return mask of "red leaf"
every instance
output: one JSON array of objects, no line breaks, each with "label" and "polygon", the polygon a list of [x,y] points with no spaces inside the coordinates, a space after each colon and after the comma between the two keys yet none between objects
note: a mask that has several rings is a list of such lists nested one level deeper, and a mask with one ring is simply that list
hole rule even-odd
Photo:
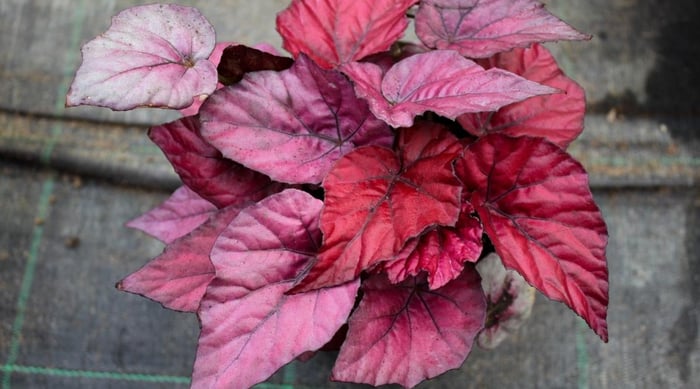
[{"label": "red leaf", "polygon": [[364,296],[358,308],[350,318],[347,340],[343,345],[332,373],[332,380],[366,383],[375,386],[392,383],[397,383],[406,387],[412,387],[425,380],[461,366],[471,350],[474,339],[483,327],[486,305],[479,278],[473,266],[469,266],[459,277],[442,288],[431,291],[424,282],[412,278],[399,285],[391,285],[381,274],[363,282]]},{"label": "red leaf", "polygon": [[476,58],[483,58],[518,47],[526,47],[533,43],[560,40],[574,40],[591,39],[588,35],[582,34],[548,12],[538,0],[422,0],[416,16],[416,33],[423,43],[432,48],[454,50],[467,57]]},{"label": "red leaf", "polygon": [[203,136],[227,157],[253,169],[266,174],[278,181],[290,183],[320,183],[334,162],[355,147],[373,144],[390,146],[393,142],[393,133],[386,124],[372,116],[366,102],[356,97],[351,84],[343,75],[336,71],[319,69],[308,57],[301,55],[290,69],[280,72],[263,72],[249,73],[241,82],[218,91],[208,99],[201,111]]},{"label": "red leaf", "polygon": [[222,157],[221,153],[203,139],[200,132],[200,125],[198,117],[186,117],[173,122],[153,127],[149,131],[149,136],[162,150],[183,182],[202,197],[219,207],[259,200],[282,189],[283,185],[271,181],[268,177]]},{"label": "red leaf", "polygon": [[203,199],[185,185],[175,191],[167,200],[157,207],[130,221],[125,226],[140,230],[166,243],[171,243],[176,239],[186,235],[203,223],[216,211],[217,207],[208,201]]},{"label": "red leaf", "polygon": [[208,257],[219,235],[240,211],[240,207],[232,206],[219,211],[207,222],[197,228],[189,234],[176,240],[167,246],[162,254],[151,261],[139,270],[125,278],[117,284],[117,288],[132,293],[139,294],[161,303],[164,307],[180,311],[195,312],[198,308],[207,287],[214,277],[214,267]]},{"label": "red leaf", "polygon": [[211,94],[215,89],[217,81],[216,66],[207,59],[215,46],[215,32],[211,25],[197,9],[177,5],[153,4],[126,9],[113,18],[112,24],[105,33],[84,45],[82,49],[83,61],[68,92],[66,106],[91,105],[108,107],[114,110],[127,110],[142,106],[180,109],[192,104],[194,97]]},{"label": "red leaf", "polygon": [[366,147],[355,150],[338,161],[324,182],[325,196],[325,205],[321,218],[321,226],[324,236],[324,242],[317,262],[295,291],[311,290],[322,287],[336,285],[355,279],[361,272],[382,261],[393,259],[409,239],[417,236],[428,227],[434,225],[454,225],[459,214],[460,196],[460,186],[453,173],[451,165],[461,148],[456,138],[439,125],[422,122],[414,128],[401,130],[397,152],[381,147]]},{"label": "red leaf", "polygon": [[517,74],[525,78],[560,90],[564,93],[533,97],[524,101],[505,106],[495,113],[466,114],[458,118],[459,123],[468,131],[478,137],[491,132],[499,132],[513,136],[528,135],[542,137],[562,147],[568,146],[583,130],[585,107],[585,94],[583,89],[575,82],[564,75],[553,57],[545,47],[536,44],[527,49],[515,49],[509,52],[500,54],[482,62],[488,68],[497,67]]},{"label": "red leaf", "polygon": [[282,366],[305,352],[315,350],[327,343],[345,322],[354,304],[359,282],[302,294],[290,295],[285,293],[293,286],[315,255],[322,236],[317,225],[322,202],[301,191],[291,189],[272,196],[242,211],[221,234],[212,251],[211,258],[216,270],[216,278],[210,285],[200,307],[199,313],[202,329],[194,368],[192,385],[196,387],[217,388],[248,387],[265,380]]},{"label": "red leaf", "polygon": [[539,95],[554,93],[556,90],[536,83],[500,69],[485,70],[474,62],[462,57],[454,51],[444,50],[413,55],[399,62],[384,74],[380,67],[371,63],[350,63],[343,66],[341,70],[354,81],[357,95],[368,100],[372,112],[378,117],[394,127],[408,127],[412,125],[414,117],[428,111],[453,119],[462,114],[472,112],[494,111],[506,105]]},{"label": "red leaf", "polygon": [[594,201],[588,185],[588,177],[582,166],[559,147],[541,138],[513,138],[497,134],[489,134],[470,145],[456,163],[456,173],[464,184],[465,194],[477,210],[486,231],[506,267],[518,271],[528,282],[550,298],[565,303],[586,320],[591,327],[602,339],[607,341],[606,315],[608,300],[608,274],[605,255],[607,240],[607,230],[601,214]]},{"label": "red leaf", "polygon": [[291,58],[278,56],[253,48],[242,45],[232,45],[223,50],[223,54],[217,68],[219,79],[224,85],[230,85],[240,81],[246,73],[257,71],[270,70],[279,71],[288,69],[294,62]]},{"label": "red leaf", "polygon": [[455,227],[448,227],[436,226],[414,239],[418,241],[414,244],[407,244],[395,260],[383,264],[383,269],[392,283],[398,283],[411,276],[417,276],[423,271],[427,272],[430,289],[438,289],[459,276],[462,272],[465,262],[476,262],[481,254],[483,229],[479,220],[470,215],[474,210],[468,203],[462,212]]},{"label": "red leaf", "polygon": [[306,54],[323,68],[334,68],[341,64],[359,60],[369,55],[387,50],[403,33],[408,25],[406,11],[419,0],[293,0],[287,9],[277,15],[277,29],[283,39],[283,47],[296,57],[301,53]]}]

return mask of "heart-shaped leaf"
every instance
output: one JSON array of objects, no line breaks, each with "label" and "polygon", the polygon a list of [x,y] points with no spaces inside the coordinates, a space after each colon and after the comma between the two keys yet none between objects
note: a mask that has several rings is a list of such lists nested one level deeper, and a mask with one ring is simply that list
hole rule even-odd
[{"label": "heart-shaped leaf", "polygon": [[219,207],[245,203],[249,201],[257,201],[272,193],[278,192],[283,189],[283,185],[272,181],[268,177],[222,157],[221,153],[202,138],[199,118],[195,116],[182,118],[173,122],[153,127],[149,131],[149,136],[161,149],[170,162],[184,183],[204,198]]},{"label": "heart-shaped leaf", "polygon": [[84,45],[82,49],[83,61],[77,72],[67,96],[66,106],[89,105],[103,106],[116,110],[127,110],[142,106],[180,109],[191,105],[195,96],[212,94],[217,84],[216,66],[208,59],[215,46],[215,33],[213,27],[195,8],[165,4],[153,4],[128,8],[113,18],[111,27],[102,35]]},{"label": "heart-shaped leaf", "polygon": [[557,90],[525,79],[509,72],[494,68],[488,70],[450,50],[438,50],[411,56],[399,62],[384,74],[382,68],[372,63],[350,63],[342,66],[342,71],[353,80],[357,95],[367,100],[372,111],[376,116],[394,127],[408,127],[412,125],[414,117],[427,111],[431,111],[451,119],[463,114],[472,112],[495,111],[506,105],[539,95],[555,93]]},{"label": "heart-shaped leaf", "polygon": [[413,240],[418,240],[413,244],[407,244],[395,260],[383,264],[382,270],[386,272],[390,281],[394,283],[398,283],[412,276],[418,276],[422,272],[426,272],[430,289],[437,289],[443,286],[460,275],[466,262],[476,262],[481,254],[483,229],[479,220],[470,214],[474,211],[470,204],[465,203],[456,226],[452,227],[435,226]]},{"label": "heart-shaped leaf", "polygon": [[328,342],[345,322],[354,304],[359,282],[350,283],[336,287],[300,294],[291,295],[285,294],[297,281],[316,254],[321,238],[318,223],[322,202],[301,191],[290,189],[269,197],[257,204],[243,210],[221,234],[211,253],[211,259],[216,269],[216,278],[210,285],[200,306],[199,315],[202,327],[193,374],[192,386],[211,388],[248,387],[265,380],[282,366],[305,352],[318,349]]},{"label": "heart-shaped leaf", "polygon": [[434,225],[455,225],[460,209],[460,186],[452,171],[452,162],[460,152],[462,148],[456,138],[440,125],[422,122],[414,128],[401,130],[397,151],[375,146],[361,148],[349,153],[337,162],[323,184],[325,191],[325,205],[321,218],[324,241],[318,260],[308,275],[294,291],[300,291],[341,284],[354,279],[363,271],[382,261],[394,259],[409,239],[417,236],[428,227]]},{"label": "heart-shaped leaf", "polygon": [[576,40],[591,39],[588,35],[582,34],[548,12],[538,0],[422,0],[416,16],[416,33],[423,43],[432,48],[454,50],[467,57],[474,58],[484,58],[519,47],[526,47],[533,43],[560,40]]},{"label": "heart-shaped leaf", "polygon": [[358,382],[377,386],[395,382],[406,387],[412,387],[424,380],[440,375],[448,370],[460,367],[470,352],[474,339],[483,327],[486,308],[486,304],[478,275],[471,264],[467,266],[461,276],[437,290],[429,290],[426,283],[419,279],[411,278],[398,285],[393,285],[381,274],[363,282],[364,295],[360,304],[349,320],[349,331],[332,372],[332,380]]},{"label": "heart-shaped leaf", "polygon": [[366,102],[356,97],[349,81],[340,72],[318,68],[308,57],[301,55],[290,69],[280,72],[266,71],[247,74],[241,82],[218,91],[210,97],[201,109],[202,133],[206,139],[227,157],[255,170],[266,174],[278,181],[290,183],[320,183],[327,174],[333,163],[343,155],[356,147],[366,145],[392,145],[393,133],[387,125],[373,116],[369,110]]},{"label": "heart-shaped leaf", "polygon": [[419,0],[293,0],[288,8],[280,13],[277,18],[277,29],[283,39],[283,47],[296,57],[303,53],[307,55],[323,68],[334,68],[341,64],[359,60],[369,55],[387,50],[404,32],[409,23],[405,12]]},{"label": "heart-shaped leaf", "polygon": [[607,341],[608,274],[605,253],[607,242],[607,229],[589,188],[587,174],[580,164],[559,147],[541,138],[513,138],[499,134],[490,134],[471,144],[456,162],[456,173],[464,184],[465,194],[477,210],[486,231],[506,267],[517,271],[532,285],[550,298],[565,303],[588,322],[591,327],[603,340]]},{"label": "heart-shaped leaf", "polygon": [[146,233],[165,243],[169,243],[189,233],[207,220],[216,211],[217,207],[197,194],[186,186],[181,186],[169,198],[157,207],[138,217],[126,223],[127,227],[137,229]]},{"label": "heart-shaped leaf", "polygon": [[187,235],[176,240],[167,246],[162,254],[152,260],[139,270],[133,273],[118,283],[116,288],[132,293],[139,294],[161,303],[166,308],[194,313],[198,308],[207,287],[214,277],[215,270],[210,260],[209,255],[219,235],[240,211],[240,207],[232,206],[219,211],[206,222]]},{"label": "heart-shaped leaf", "polygon": [[491,132],[499,132],[513,136],[523,136],[527,135],[542,137],[562,147],[568,146],[583,130],[585,107],[585,92],[576,82],[565,76],[548,50],[537,43],[527,49],[515,49],[479,62],[487,68],[500,68],[517,74],[525,78],[560,90],[565,92],[543,96],[539,96],[506,106],[494,113],[467,114],[460,116],[458,120],[465,130],[477,136],[481,136]]}]

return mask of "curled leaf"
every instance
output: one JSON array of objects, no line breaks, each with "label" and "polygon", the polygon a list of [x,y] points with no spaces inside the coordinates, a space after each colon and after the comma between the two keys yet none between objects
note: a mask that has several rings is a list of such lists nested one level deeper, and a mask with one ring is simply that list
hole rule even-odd
[{"label": "curled leaf", "polygon": [[455,167],[457,175],[464,184],[465,195],[476,208],[485,230],[506,267],[518,271],[526,281],[553,300],[563,302],[580,315],[603,340],[607,341],[608,272],[606,262],[607,228],[590,191],[586,172],[579,163],[559,147],[541,138],[513,138],[498,134],[491,134],[481,138],[467,147],[463,156],[457,159]]},{"label": "curled leaf", "polygon": [[539,0],[422,0],[416,16],[416,33],[423,43],[432,48],[454,50],[467,57],[474,58],[483,58],[518,47],[526,47],[533,43],[561,40],[574,40],[591,39],[588,35],[582,34],[548,12]]},{"label": "curled leaf", "polygon": [[241,45],[231,45],[223,50],[222,56],[217,68],[220,82],[225,85],[230,85],[239,82],[247,72],[270,70],[279,71],[288,69],[294,62],[291,58],[274,55],[258,49]]},{"label": "curled leaf", "polygon": [[410,388],[425,380],[461,366],[470,352],[474,339],[483,327],[486,305],[477,274],[472,264],[459,277],[438,290],[429,290],[424,280],[412,277],[398,285],[392,285],[382,274],[362,282],[364,295],[359,306],[349,319],[349,331],[332,372],[332,380],[366,383],[377,386],[394,382]]},{"label": "curled leaf", "polygon": [[300,355],[320,348],[327,343],[345,322],[354,304],[359,282],[350,283],[336,287],[300,294],[291,295],[285,294],[297,281],[316,254],[321,238],[318,222],[322,202],[301,191],[290,189],[274,195],[242,211],[221,234],[211,253],[211,259],[216,269],[216,279],[212,281],[200,306],[199,315],[202,327],[193,374],[192,386],[212,388],[249,387],[265,380],[282,366]]},{"label": "curled leaf", "polygon": [[394,127],[408,127],[412,125],[415,116],[431,111],[448,118],[453,119],[460,115],[472,112],[495,111],[506,105],[535,96],[554,93],[556,89],[541,85],[500,69],[492,69],[488,70],[450,50],[438,50],[411,56],[397,63],[384,74],[382,68],[372,63],[350,63],[343,66],[341,70],[353,80],[357,95],[367,100],[372,111],[376,116]]},{"label": "curled leaf", "polygon": [[387,50],[403,33],[408,25],[406,11],[419,0],[293,0],[288,8],[278,14],[277,21],[277,29],[283,39],[283,47],[296,57],[303,53],[307,55],[323,68],[334,68],[341,64],[359,60],[366,56]]},{"label": "curled leaf", "polygon": [[191,105],[195,97],[212,94],[217,84],[216,66],[208,59],[215,46],[215,33],[213,27],[196,8],[166,4],[152,4],[126,9],[113,18],[111,26],[105,33],[84,45],[82,49],[83,59],[68,93],[66,106],[93,105],[106,107],[116,110],[127,110],[142,106],[180,109]]},{"label": "curled leaf", "polygon": [[336,71],[320,69],[308,57],[301,55],[290,69],[279,72],[270,71],[250,73],[240,82],[218,91],[207,100],[201,111],[203,136],[227,158],[234,160],[252,169],[268,175],[277,181],[289,183],[318,183],[322,181],[335,161],[354,148],[365,145],[392,145],[393,133],[387,125],[373,116],[367,107],[366,102],[356,97],[349,81]]}]

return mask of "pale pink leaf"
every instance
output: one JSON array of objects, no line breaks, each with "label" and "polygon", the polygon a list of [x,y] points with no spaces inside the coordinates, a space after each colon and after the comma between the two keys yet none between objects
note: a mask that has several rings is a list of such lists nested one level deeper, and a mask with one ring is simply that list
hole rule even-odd
[{"label": "pale pink leaf", "polygon": [[371,63],[350,63],[343,66],[341,70],[354,81],[357,95],[368,100],[370,108],[375,115],[394,127],[408,127],[412,125],[415,116],[431,111],[448,118],[453,119],[460,115],[472,112],[495,111],[506,105],[535,96],[554,93],[558,90],[525,79],[512,73],[497,69],[486,70],[474,62],[462,57],[456,52],[448,50],[438,50],[411,56],[397,63],[384,74],[380,67]]},{"label": "pale pink leaf", "polygon": [[277,18],[277,29],[283,38],[283,47],[296,57],[303,53],[307,55],[323,68],[333,68],[343,63],[359,60],[369,55],[387,50],[403,33],[408,25],[406,11],[419,0],[293,0],[288,8],[281,12]]},{"label": "pale pink leaf", "polygon": [[529,317],[535,300],[535,290],[515,271],[506,269],[502,263],[500,257],[495,253],[491,253],[477,263],[476,268],[482,278],[481,283],[488,305],[485,327],[478,336],[477,343],[481,348],[492,349],[496,347],[511,334],[517,331]]},{"label": "pale pink leaf", "polygon": [[416,16],[416,33],[423,43],[432,48],[454,50],[467,57],[474,58],[483,58],[518,47],[526,47],[533,43],[560,40],[577,40],[590,39],[590,37],[577,31],[547,11],[538,0],[422,0]]},{"label": "pale pink leaf", "polygon": [[479,62],[487,68],[499,68],[512,72],[530,80],[561,90],[563,93],[535,97],[506,106],[494,113],[465,114],[459,117],[458,121],[464,129],[476,136],[480,136],[493,132],[499,132],[513,136],[533,136],[542,137],[564,148],[570,143],[583,131],[585,108],[586,103],[584,90],[576,82],[565,76],[548,50],[537,43],[527,49],[514,49],[505,53],[498,54],[488,59]]},{"label": "pale pink leaf", "polygon": [[133,273],[118,283],[116,288],[132,293],[139,294],[161,303],[164,307],[180,311],[195,312],[198,308],[207,287],[215,275],[215,270],[209,258],[209,254],[219,235],[240,211],[240,207],[232,206],[227,208],[220,210],[206,222],[187,235],[176,240],[167,246],[162,254],[152,260],[139,270]]},{"label": "pale pink leaf", "polygon": [[211,94],[215,89],[217,82],[216,66],[208,59],[215,46],[215,33],[213,27],[196,8],[165,4],[153,4],[126,9],[113,18],[111,26],[105,33],[84,45],[82,49],[83,60],[67,95],[66,106],[89,105],[103,106],[116,110],[127,110],[142,106],[180,109],[191,105],[198,96]]},{"label": "pale pink leaf", "polygon": [[398,285],[393,285],[381,274],[363,282],[364,295],[360,304],[349,320],[349,331],[332,372],[333,380],[379,385],[397,383],[406,387],[412,387],[424,380],[432,378],[449,370],[460,367],[470,352],[474,339],[483,327],[486,305],[479,278],[472,264],[467,266],[461,276],[437,290],[429,290],[427,284],[421,279],[411,278]]},{"label": "pale pink leaf", "polygon": [[308,351],[316,350],[326,344],[346,321],[355,300],[359,281],[311,292],[291,295],[285,294],[300,278],[313,260],[320,244],[319,216],[323,203],[302,191],[290,189],[272,196],[242,211],[221,234],[212,251],[211,258],[216,270],[216,278],[210,285],[200,307],[199,314],[202,328],[193,375],[193,386],[212,388],[248,387],[265,380],[282,366]]},{"label": "pale pink leaf", "polygon": [[349,81],[337,71],[320,69],[308,57],[301,55],[290,69],[279,72],[271,71],[248,73],[241,82],[218,91],[210,97],[201,109],[202,135],[228,158],[234,160],[252,169],[266,174],[278,181],[289,183],[320,183],[336,160],[357,147],[367,145],[391,146],[394,134],[387,125],[373,116],[364,100],[357,98]]},{"label": "pale pink leaf", "polygon": [[125,226],[142,231],[168,244],[189,233],[207,220],[216,211],[217,207],[197,194],[186,186],[181,186],[169,198],[157,207],[138,217],[128,222]]}]

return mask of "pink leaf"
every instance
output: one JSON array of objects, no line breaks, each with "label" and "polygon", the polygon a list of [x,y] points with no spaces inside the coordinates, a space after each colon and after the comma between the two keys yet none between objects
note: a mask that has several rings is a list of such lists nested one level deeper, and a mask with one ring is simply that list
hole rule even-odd
[{"label": "pink leaf", "polygon": [[202,138],[198,117],[186,117],[173,122],[153,127],[149,131],[149,136],[162,150],[184,183],[201,196],[219,207],[259,200],[272,193],[276,193],[284,187],[280,184],[272,181],[268,177],[222,157],[221,153]]},{"label": "pink leaf", "polygon": [[492,132],[499,132],[513,136],[521,136],[526,135],[542,137],[564,148],[583,131],[585,108],[585,93],[577,83],[565,76],[552,56],[545,47],[536,44],[527,49],[517,49],[497,55],[481,62],[486,64],[487,68],[497,67],[517,74],[525,78],[563,91],[563,93],[535,97],[506,106],[494,113],[466,114],[457,119],[464,129],[477,136]]},{"label": "pink leaf", "polygon": [[201,111],[202,123],[202,132],[205,138],[228,158],[268,175],[278,181],[290,183],[319,183],[326,175],[334,162],[355,147],[372,144],[390,146],[393,141],[393,133],[386,124],[372,116],[365,101],[357,98],[350,83],[339,72],[320,69],[310,59],[302,55],[289,70],[278,72],[259,72],[247,74],[241,82],[218,91],[208,99]]},{"label": "pink leaf", "polygon": [[193,191],[186,186],[181,186],[167,200],[157,207],[130,221],[125,226],[140,230],[166,243],[170,243],[179,238],[189,233],[207,220],[216,211],[217,207],[208,201],[203,199]]},{"label": "pink leaf", "polygon": [[363,282],[364,296],[358,308],[350,318],[348,337],[341,350],[332,373],[332,380],[366,383],[375,386],[392,383],[397,383],[406,387],[413,387],[423,380],[435,377],[449,370],[460,367],[470,352],[474,339],[483,326],[486,306],[478,275],[471,264],[461,276],[439,289],[431,291],[423,281],[412,278],[399,285],[392,285],[381,275]]},{"label": "pink leaf", "polygon": [[416,33],[423,43],[432,48],[454,50],[467,57],[476,58],[483,58],[518,47],[526,47],[533,43],[560,40],[576,40],[591,39],[588,35],[582,34],[548,12],[538,0],[422,0],[416,16]]},{"label": "pink leaf", "polygon": [[601,214],[594,201],[588,185],[588,177],[582,166],[559,147],[541,138],[513,138],[497,134],[489,134],[470,145],[456,163],[456,173],[464,184],[465,194],[477,210],[486,231],[506,267],[518,271],[528,282],[550,298],[565,303],[588,322],[591,327],[602,339],[607,341],[606,315],[608,300],[608,275],[605,253],[607,242],[607,230]]},{"label": "pink leaf", "polygon": [[378,117],[394,127],[408,127],[412,125],[414,117],[428,111],[453,119],[462,114],[472,112],[494,111],[506,105],[539,95],[554,93],[555,89],[532,82],[511,73],[498,69],[485,70],[473,61],[464,58],[455,52],[443,50],[413,55],[399,62],[384,74],[380,67],[371,63],[350,63],[343,66],[341,70],[354,81],[357,95],[368,100],[372,112]]},{"label": "pink leaf", "polygon": [[481,254],[483,229],[479,220],[470,215],[475,210],[467,203],[463,208],[458,221],[455,227],[447,227],[437,226],[432,228],[413,240],[417,240],[416,244],[407,244],[395,260],[383,264],[383,270],[387,272],[389,280],[393,283],[398,283],[411,276],[416,277],[423,271],[427,273],[430,289],[438,289],[459,276],[462,272],[465,262],[476,262]]},{"label": "pink leaf", "polygon": [[301,191],[291,189],[272,196],[242,211],[223,232],[212,250],[211,257],[217,276],[208,289],[199,311],[202,328],[193,375],[193,386],[211,388],[248,387],[265,380],[282,366],[305,352],[315,350],[327,343],[345,322],[354,304],[359,282],[302,294],[290,295],[285,294],[295,283],[314,257],[320,243],[321,236],[318,223],[322,202]]},{"label": "pink leaf", "polygon": [[492,253],[479,261],[476,268],[482,278],[481,283],[488,304],[485,327],[478,336],[477,343],[481,348],[492,349],[496,347],[512,333],[518,330],[530,315],[535,299],[535,289],[528,285],[524,279],[516,271],[506,270],[497,254]]},{"label": "pink leaf", "polygon": [[67,95],[67,106],[88,105],[104,106],[116,110],[127,110],[142,106],[180,109],[189,106],[197,96],[211,94],[215,89],[217,81],[216,67],[208,58],[215,46],[215,32],[210,23],[194,8],[175,5],[154,4],[129,8],[115,16],[109,29],[102,35],[84,45],[82,50],[83,60]]},{"label": "pink leaf", "polygon": [[387,50],[403,33],[408,25],[406,11],[419,0],[293,0],[288,8],[280,13],[277,18],[277,29],[283,38],[283,47],[296,57],[303,53],[307,55],[322,67],[330,69],[344,63],[359,60],[369,55]]},{"label": "pink leaf", "polygon": [[161,303],[164,307],[180,311],[195,312],[198,308],[207,287],[213,278],[215,269],[209,258],[209,254],[219,235],[239,212],[239,207],[233,206],[221,210],[208,221],[194,230],[190,234],[176,240],[167,246],[162,254],[151,261],[139,270],[125,278],[117,284],[117,289],[139,294]]},{"label": "pink leaf", "polygon": [[432,225],[455,225],[460,211],[460,186],[452,170],[452,162],[462,150],[456,138],[439,125],[422,121],[415,128],[405,129],[399,134],[398,151],[375,146],[361,148],[349,153],[337,162],[323,184],[325,191],[325,205],[321,218],[321,226],[324,236],[323,247],[314,266],[308,275],[295,290],[300,291],[336,285],[355,279],[363,271],[383,261],[393,259],[409,239],[417,236]]}]

